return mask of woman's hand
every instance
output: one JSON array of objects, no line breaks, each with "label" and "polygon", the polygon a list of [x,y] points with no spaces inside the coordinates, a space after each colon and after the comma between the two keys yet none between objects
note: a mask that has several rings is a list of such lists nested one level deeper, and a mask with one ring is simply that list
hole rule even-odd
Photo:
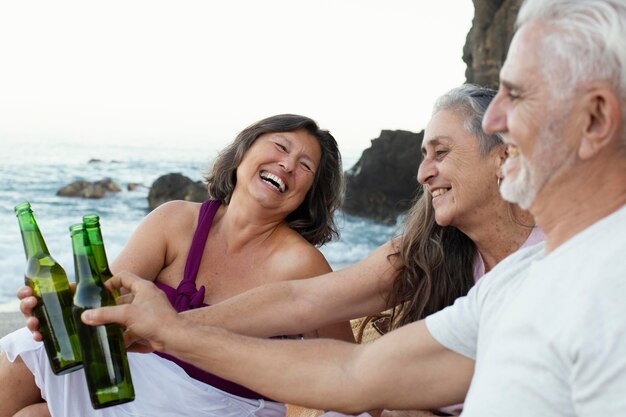
[{"label": "woman's hand", "polygon": [[114,322],[122,325],[125,329],[125,340],[129,351],[142,352],[150,352],[154,350],[163,351],[169,335],[176,332],[186,321],[177,314],[168,301],[164,293],[155,286],[153,282],[141,278],[129,272],[120,272],[104,283],[110,289],[125,289],[127,294],[120,296],[117,301],[118,306],[104,307],[85,311],[82,315],[83,323],[90,325],[99,325]]}]

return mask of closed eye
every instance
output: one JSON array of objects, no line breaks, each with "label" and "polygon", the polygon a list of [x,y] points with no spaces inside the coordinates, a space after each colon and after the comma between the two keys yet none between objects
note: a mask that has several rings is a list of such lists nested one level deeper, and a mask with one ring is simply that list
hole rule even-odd
[{"label": "closed eye", "polygon": [[514,101],[520,98],[520,96],[517,92],[510,90],[507,92],[507,96],[510,101]]},{"label": "closed eye", "polygon": [[312,172],[312,168],[306,163],[305,162],[301,162],[301,164],[306,171],[311,172]]},{"label": "closed eye", "polygon": [[281,151],[286,152],[287,150],[286,146],[285,146],[280,143],[277,142],[275,143],[276,145]]}]

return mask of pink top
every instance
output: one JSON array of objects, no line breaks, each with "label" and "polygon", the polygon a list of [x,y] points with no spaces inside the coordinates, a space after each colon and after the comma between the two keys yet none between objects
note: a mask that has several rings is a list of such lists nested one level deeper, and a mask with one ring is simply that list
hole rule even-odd
[{"label": "pink top", "polygon": [[[540,230],[536,225],[532,230],[526,241],[522,245],[518,250],[531,246],[532,246],[545,240],[545,236],[541,229]],[[477,250],[474,257],[473,265],[474,273],[474,278],[475,284],[485,273],[485,267],[484,262],[479,252]]]}]

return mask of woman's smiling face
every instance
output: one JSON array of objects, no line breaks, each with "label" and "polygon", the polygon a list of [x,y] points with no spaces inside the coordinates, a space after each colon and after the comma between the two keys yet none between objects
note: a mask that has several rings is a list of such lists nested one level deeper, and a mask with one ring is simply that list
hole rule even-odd
[{"label": "woman's smiling face", "polygon": [[278,132],[261,134],[246,152],[237,170],[237,186],[246,188],[250,194],[256,196],[264,205],[280,207],[287,214],[294,210],[301,204],[312,185],[320,162],[321,154],[321,148],[317,139],[305,130],[299,130],[291,132]]},{"label": "woman's smiling face", "polygon": [[476,223],[475,220],[481,209],[500,198],[497,185],[499,163],[495,149],[485,158],[480,153],[478,139],[464,128],[464,118],[452,109],[443,109],[434,114],[426,128],[422,145],[423,160],[418,171],[418,180],[432,197],[432,204],[435,211],[436,222],[441,226],[454,226],[467,233],[467,228]]}]

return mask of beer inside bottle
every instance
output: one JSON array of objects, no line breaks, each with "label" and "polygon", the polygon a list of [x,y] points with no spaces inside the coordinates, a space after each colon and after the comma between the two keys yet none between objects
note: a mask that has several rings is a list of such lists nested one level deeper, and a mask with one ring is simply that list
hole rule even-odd
[{"label": "beer inside bottle", "polygon": [[77,224],[70,227],[77,284],[73,305],[73,310],[83,354],[85,375],[92,405],[94,409],[98,409],[128,402],[134,400],[134,392],[121,327],[116,324],[109,324],[97,326],[84,325],[80,317],[85,310],[103,306],[116,305],[112,294],[106,289],[100,277],[95,259],[83,224]]},{"label": "beer inside bottle", "polygon": [[82,368],[81,352],[72,313],[72,297],[67,276],[64,270],[51,256],[36,222],[29,202],[24,202],[15,206],[15,212],[18,220],[27,261],[25,271],[25,284],[31,288],[38,302],[32,314],[39,320],[39,328],[52,371],[58,375],[68,373]]}]

